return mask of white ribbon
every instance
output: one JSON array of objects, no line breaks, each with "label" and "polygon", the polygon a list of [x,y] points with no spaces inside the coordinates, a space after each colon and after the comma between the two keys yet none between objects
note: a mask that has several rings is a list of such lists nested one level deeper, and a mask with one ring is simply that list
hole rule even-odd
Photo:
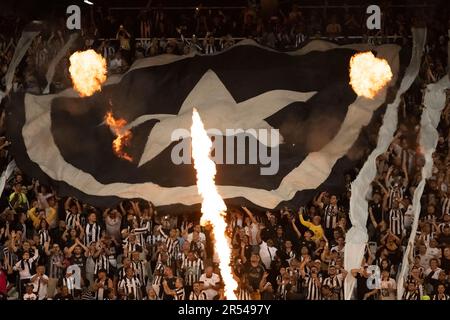
[{"label": "white ribbon", "polygon": [[[413,47],[411,60],[409,65],[402,80],[394,101],[388,105],[383,119],[383,123],[379,130],[377,147],[372,152],[363,166],[356,179],[352,182],[351,187],[350,210],[349,215],[352,225],[346,236],[346,243],[344,255],[344,268],[349,271],[356,268],[360,268],[362,260],[364,256],[364,251],[368,238],[366,225],[368,216],[368,202],[366,198],[377,172],[376,161],[378,157],[386,152],[392,140],[398,124],[398,107],[401,101],[401,97],[409,88],[417,76],[420,68],[422,55],[426,38],[426,29],[420,29],[412,28],[413,42]],[[344,284],[345,300],[351,300],[356,282],[350,271],[345,280]]]},{"label": "white ribbon", "polygon": [[409,260],[412,256],[421,208],[420,202],[424,189],[426,183],[426,179],[430,178],[432,174],[433,162],[432,156],[438,141],[439,135],[436,129],[439,124],[441,113],[445,107],[446,97],[445,89],[450,88],[450,82],[448,74],[438,82],[427,86],[424,98],[424,107],[421,118],[420,140],[420,145],[424,154],[425,160],[425,164],[422,170],[421,179],[414,193],[413,202],[413,210],[414,218],[408,244],[403,257],[402,267],[397,280],[397,299],[401,300],[404,290],[404,282],[409,272]]}]

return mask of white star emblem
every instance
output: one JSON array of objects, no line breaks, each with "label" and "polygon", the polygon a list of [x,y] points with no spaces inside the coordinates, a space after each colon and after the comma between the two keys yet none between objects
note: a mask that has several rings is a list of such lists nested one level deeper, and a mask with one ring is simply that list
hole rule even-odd
[{"label": "white star emblem", "polygon": [[227,129],[274,129],[264,120],[293,102],[304,102],[310,99],[317,92],[299,92],[287,90],[272,90],[244,101],[237,103],[213,70],[208,70],[202,77],[184,101],[178,115],[159,114],[142,115],[127,125],[126,129],[130,129],[152,119],[158,119],[159,121],[150,132],[144,151],[139,162],[140,167],[158,155],[172,143],[171,133],[178,129],[186,129],[188,133],[192,119],[192,108],[197,108],[207,128],[213,128],[225,133]]}]

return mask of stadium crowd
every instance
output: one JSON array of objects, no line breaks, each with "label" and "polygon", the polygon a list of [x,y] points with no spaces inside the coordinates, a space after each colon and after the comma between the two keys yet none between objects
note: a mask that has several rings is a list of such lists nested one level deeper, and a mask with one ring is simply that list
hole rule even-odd
[{"label": "stadium crowd", "polygon": [[[152,204],[137,200],[123,202],[117,207],[101,210],[72,198],[61,198],[50,188],[16,169],[4,188],[0,201],[0,295],[1,299],[110,300],[202,300],[223,299],[223,284],[217,267],[218,253],[213,250],[213,238],[210,227],[199,225],[199,215],[161,216]],[[274,299],[343,300],[343,283],[349,272],[357,278],[356,299],[395,300],[399,270],[412,224],[412,199],[420,178],[424,160],[418,141],[424,86],[437,80],[445,74],[447,55],[447,19],[444,24],[427,24],[429,31],[427,50],[419,78],[404,96],[399,111],[399,125],[388,151],[377,159],[378,174],[368,195],[369,215],[367,226],[369,238],[361,268],[345,271],[343,262],[346,233],[351,226],[348,214],[351,182],[359,172],[353,171],[346,175],[345,193],[337,194],[322,192],[303,208],[285,208],[279,211],[256,212],[244,207],[230,209],[228,213],[228,233],[232,240],[232,266],[239,285],[237,295],[240,300]],[[124,72],[135,59],[165,53],[186,54],[194,51],[211,54],[234,44],[236,35],[253,38],[268,46],[284,50],[299,47],[303,42],[320,34],[334,40],[341,35],[371,35],[361,27],[361,19],[351,12],[331,16],[328,23],[317,13],[306,14],[294,5],[289,12],[264,19],[251,7],[235,17],[200,9],[191,17],[175,23],[161,12],[140,12],[137,25],[130,26],[129,21],[110,16],[103,18],[100,11],[92,13],[91,25],[85,28],[78,49],[93,48],[105,56],[111,73]],[[439,125],[439,141],[433,156],[434,163],[432,176],[427,182],[421,201],[421,218],[405,287],[404,300],[418,300],[427,295],[434,300],[450,300],[450,174],[449,168],[450,103],[449,99]],[[68,39],[63,27],[48,30],[35,40],[15,76],[13,91],[41,93],[48,63]],[[414,16],[405,12],[390,16],[387,11],[380,41],[390,41],[383,36],[396,34],[403,44],[407,44],[410,26],[415,23]],[[18,29],[11,34],[0,34],[0,78],[4,76],[16,44],[20,21],[8,27]],[[71,85],[67,70],[68,59],[62,59],[51,90],[58,91]],[[381,275],[380,285],[373,290],[366,285],[371,274],[369,265],[378,265]],[[2,171],[11,158],[8,149],[10,142],[3,136],[0,141],[0,152]],[[376,145],[376,132],[381,124],[381,118],[377,126],[366,128],[372,144]],[[195,34],[204,36],[204,42],[186,34]],[[4,134],[3,111],[1,123]],[[134,38],[153,38],[140,41]]]}]

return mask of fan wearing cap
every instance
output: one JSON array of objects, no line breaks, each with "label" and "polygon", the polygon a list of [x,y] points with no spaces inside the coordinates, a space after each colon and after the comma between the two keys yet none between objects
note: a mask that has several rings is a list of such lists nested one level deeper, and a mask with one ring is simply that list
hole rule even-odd
[{"label": "fan wearing cap", "polygon": [[339,274],[337,271],[335,264],[331,264],[328,268],[328,277],[323,280],[323,285],[326,285],[331,290],[335,297],[335,300],[343,300],[344,298],[344,281],[347,274],[347,271],[343,270]]}]

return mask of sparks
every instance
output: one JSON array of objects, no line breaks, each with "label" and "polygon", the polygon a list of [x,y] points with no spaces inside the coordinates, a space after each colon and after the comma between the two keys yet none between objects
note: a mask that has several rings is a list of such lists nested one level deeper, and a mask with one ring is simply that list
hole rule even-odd
[{"label": "sparks", "polygon": [[352,56],[350,62],[350,84],[357,95],[367,97],[365,98],[373,99],[381,89],[385,87],[387,83],[391,80],[393,75],[390,66],[386,60],[375,57],[372,52],[361,52],[363,53],[358,53]]},{"label": "sparks", "polygon": [[98,53],[91,49],[86,51],[79,51],[72,54],[69,59],[70,61],[70,65],[69,70],[74,89],[81,97],[85,97],[93,95],[96,92],[101,90],[101,86],[106,80],[106,74],[107,72],[105,59]]},{"label": "sparks", "polygon": [[192,154],[194,161],[194,166],[196,170],[197,184],[198,191],[202,198],[202,216],[200,221],[201,225],[211,224],[215,236],[214,249],[219,255],[219,268],[224,284],[224,289],[225,295],[228,300],[236,300],[237,298],[234,291],[237,289],[238,285],[233,276],[231,265],[231,255],[230,240],[225,234],[227,225],[225,219],[226,205],[217,190],[215,183],[216,167],[214,162],[210,157],[212,142],[207,134],[199,114],[194,108],[192,118],[193,122],[191,127],[192,147]]},{"label": "sparks", "polygon": [[127,121],[123,119],[115,119],[111,111],[106,113],[105,118],[106,123],[114,133],[116,137],[112,145],[114,153],[119,157],[126,160],[131,162],[133,160],[132,157],[122,150],[123,148],[128,145],[132,136],[131,131],[123,128],[127,125]]}]

